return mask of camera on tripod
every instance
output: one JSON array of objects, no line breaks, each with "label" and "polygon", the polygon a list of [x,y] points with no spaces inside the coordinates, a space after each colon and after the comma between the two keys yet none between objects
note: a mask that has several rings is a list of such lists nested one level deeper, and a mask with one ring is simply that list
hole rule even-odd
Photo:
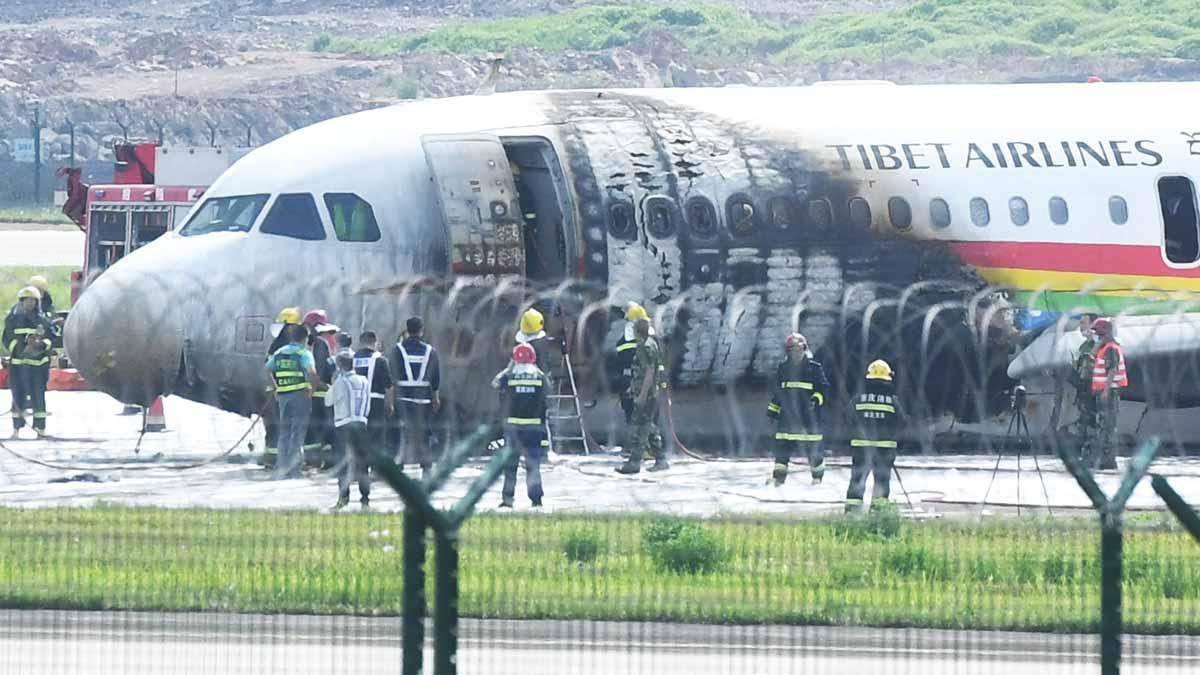
[{"label": "camera on tripod", "polygon": [[1018,385],[1012,391],[1010,403],[1010,409],[1016,412],[1023,412],[1025,408],[1027,391],[1025,385]]}]

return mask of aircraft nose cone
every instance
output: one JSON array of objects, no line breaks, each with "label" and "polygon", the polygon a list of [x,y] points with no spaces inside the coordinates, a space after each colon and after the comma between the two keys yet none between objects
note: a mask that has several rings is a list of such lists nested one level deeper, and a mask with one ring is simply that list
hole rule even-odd
[{"label": "aircraft nose cone", "polygon": [[70,312],[64,330],[65,347],[72,363],[90,384],[126,403],[148,405],[156,396],[169,393],[179,371],[183,346],[181,322],[172,305],[169,287],[154,276],[128,274],[117,265],[95,281],[82,295]]}]

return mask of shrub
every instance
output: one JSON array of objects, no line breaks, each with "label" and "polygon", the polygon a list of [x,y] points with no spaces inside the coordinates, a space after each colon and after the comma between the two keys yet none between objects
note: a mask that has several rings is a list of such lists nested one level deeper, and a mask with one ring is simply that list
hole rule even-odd
[{"label": "shrub", "polygon": [[311,50],[319,52],[328,50],[332,43],[332,38],[328,33],[323,33],[312,40],[311,46]]},{"label": "shrub", "polygon": [[1071,16],[1059,15],[1044,18],[1034,23],[1030,30],[1030,40],[1040,44],[1050,43],[1065,35],[1073,34],[1079,26],[1079,20]]},{"label": "shrub", "polygon": [[987,557],[981,557],[972,559],[969,566],[969,571],[972,579],[979,582],[988,583],[993,582],[1000,578],[1000,569],[999,565],[993,558]]},{"label": "shrub", "polygon": [[594,529],[577,529],[567,533],[562,542],[562,548],[567,558],[572,562],[580,564],[586,564],[595,561],[604,547],[600,536]]},{"label": "shrub", "polygon": [[833,523],[833,530],[835,534],[849,541],[887,540],[895,538],[900,535],[903,525],[903,519],[896,504],[888,502],[874,508],[864,516],[851,516],[837,519]]},{"label": "shrub", "polygon": [[643,545],[646,552],[659,570],[685,574],[702,574],[714,571],[723,564],[728,557],[728,553],[718,540],[698,524],[667,520],[662,520],[649,523],[643,531]]},{"label": "shrub", "polygon": [[1047,584],[1061,584],[1074,582],[1077,576],[1077,568],[1073,560],[1061,554],[1053,554],[1043,560],[1043,578]]}]

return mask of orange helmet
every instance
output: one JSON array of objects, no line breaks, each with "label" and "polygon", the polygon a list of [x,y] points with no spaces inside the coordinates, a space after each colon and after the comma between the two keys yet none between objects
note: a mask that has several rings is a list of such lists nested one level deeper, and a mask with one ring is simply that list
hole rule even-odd
[{"label": "orange helmet", "polygon": [[1093,323],[1091,329],[1097,336],[1104,337],[1111,337],[1112,335],[1113,328],[1111,320],[1106,318],[1098,318]]},{"label": "orange helmet", "polygon": [[512,358],[515,363],[522,364],[535,364],[537,360],[536,352],[532,346],[526,343],[520,343],[515,346],[512,353]]}]

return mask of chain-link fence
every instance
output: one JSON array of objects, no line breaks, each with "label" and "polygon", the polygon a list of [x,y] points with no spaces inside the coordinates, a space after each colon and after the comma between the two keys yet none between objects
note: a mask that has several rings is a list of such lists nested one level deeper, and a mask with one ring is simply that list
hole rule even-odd
[{"label": "chain-link fence", "polygon": [[[200,275],[167,265],[153,275],[126,262],[101,275],[65,324],[71,359],[97,391],[48,391],[45,439],[25,429],[0,445],[0,604],[5,606],[3,672],[416,672],[413,638],[424,643],[431,672],[848,672],[871,668],[917,672],[1095,672],[1113,591],[1092,498],[1068,467],[1082,465],[1104,494],[1129,497],[1103,521],[1123,535],[1117,573],[1122,663],[1136,672],[1191,672],[1200,659],[1200,548],[1129,458],[1151,436],[1162,440],[1150,470],[1192,504],[1200,502],[1200,463],[1190,457],[1192,396],[1197,321],[1184,304],[1131,305],[1112,319],[1125,359],[1126,387],[1105,363],[1104,340],[1077,329],[1091,299],[1035,317],[1010,305],[1004,289],[957,283],[850,286],[833,305],[806,290],[776,312],[771,283],[741,287],[713,314],[703,290],[662,302],[578,283],[540,290],[512,282],[397,278],[381,265],[377,278],[313,278],[279,296],[273,274],[242,270]],[[270,379],[263,366],[282,306],[321,307],[353,341],[372,329],[386,358],[415,314],[440,357],[441,405],[424,439],[436,450],[433,477],[408,461],[409,484],[398,477],[414,432],[401,418],[380,431],[369,503],[334,510],[343,458],[315,429],[300,478],[274,480]],[[519,446],[505,430],[512,402],[491,385],[513,351],[524,312],[540,310],[550,390],[548,451]],[[627,301],[644,303],[662,355],[662,373],[650,377],[656,422],[626,420],[621,399],[633,376],[616,356],[627,337]],[[799,330],[828,382],[781,374],[790,334]],[[663,438],[664,471],[617,472],[656,428]],[[881,358],[890,366],[891,399],[869,398],[868,365]],[[893,407],[899,421],[882,436],[866,422],[862,405]],[[504,453],[523,454],[511,495],[502,490]],[[655,371],[643,345],[630,369]],[[544,497],[524,483],[538,465]],[[1120,388],[1118,405],[1092,391]],[[130,411],[105,391],[145,407]]]}]

